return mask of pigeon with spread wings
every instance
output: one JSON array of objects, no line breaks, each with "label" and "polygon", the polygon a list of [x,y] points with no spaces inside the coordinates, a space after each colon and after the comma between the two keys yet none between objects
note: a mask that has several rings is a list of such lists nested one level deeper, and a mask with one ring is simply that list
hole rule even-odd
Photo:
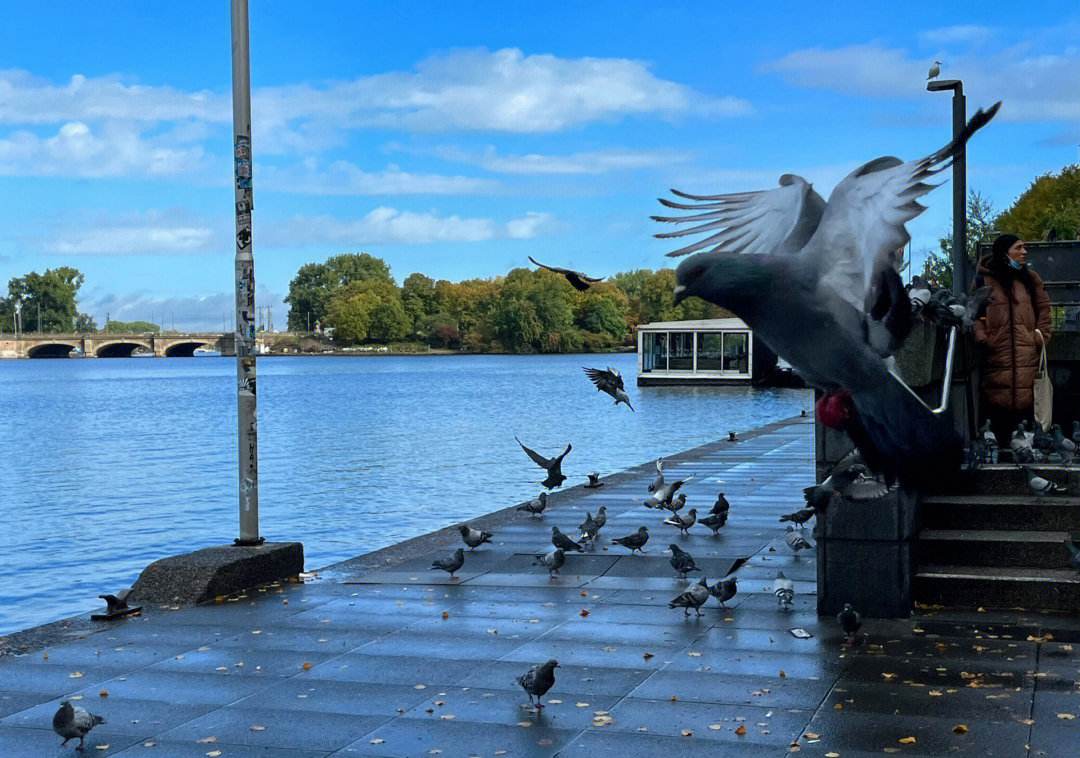
[{"label": "pigeon with spread wings", "polygon": [[558,456],[554,458],[547,458],[526,446],[515,435],[515,439],[527,455],[539,466],[547,471],[547,476],[541,485],[549,489],[560,487],[567,477],[561,472],[561,464],[566,455],[572,450],[572,445],[568,443],[565,450]]},{"label": "pigeon with spread wings", "polygon": [[674,223],[695,222],[697,226],[660,236],[672,237],[709,232],[708,236],[668,255],[698,253],[677,267],[676,302],[695,295],[730,310],[743,319],[770,348],[790,363],[807,382],[827,393],[822,421],[848,432],[871,469],[914,483],[924,482],[943,470],[952,471],[960,464],[961,444],[949,418],[935,415],[900,380],[867,337],[873,285],[885,268],[896,264],[894,252],[910,239],[904,224],[926,209],[916,199],[934,189],[931,178],[949,166],[970,137],[996,114],[1000,103],[985,111],[979,110],[952,142],[927,157],[906,162],[893,157],[876,158],[855,170],[837,185],[826,203],[801,176],[784,175],[777,190],[700,197],[677,193],[700,204],[661,202],[670,207],[705,211],[687,217],[656,219]]},{"label": "pigeon with spread wings", "polygon": [[606,370],[583,367],[584,372],[596,387],[598,391],[603,392],[614,398],[615,404],[624,403],[634,412],[629,396],[625,389],[624,381],[619,371],[610,367]]},{"label": "pigeon with spread wings", "polygon": [[603,281],[603,277],[598,278],[588,276],[581,272],[563,268],[546,265],[539,262],[529,256],[529,260],[534,264],[542,268],[562,275],[576,289],[580,291],[585,291],[589,289],[592,284]]}]

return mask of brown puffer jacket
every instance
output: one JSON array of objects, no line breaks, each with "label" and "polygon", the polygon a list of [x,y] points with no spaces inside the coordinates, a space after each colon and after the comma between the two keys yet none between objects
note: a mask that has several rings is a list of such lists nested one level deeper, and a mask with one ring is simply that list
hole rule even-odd
[{"label": "brown puffer jacket", "polygon": [[1034,330],[1039,330],[1048,344],[1050,336],[1050,302],[1039,274],[1028,268],[1035,296],[1033,304],[1031,293],[1019,277],[995,277],[988,257],[980,260],[975,287],[990,285],[991,291],[984,316],[975,321],[974,332],[976,341],[985,347],[982,383],[983,395],[987,402],[1000,408],[1021,412],[1031,409],[1034,404],[1033,386],[1042,349]]}]

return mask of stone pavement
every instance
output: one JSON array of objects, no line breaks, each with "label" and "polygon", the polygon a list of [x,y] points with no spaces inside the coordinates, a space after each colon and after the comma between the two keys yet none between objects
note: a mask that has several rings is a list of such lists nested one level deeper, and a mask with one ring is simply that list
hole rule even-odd
[{"label": "stone pavement", "polygon": [[[155,609],[79,639],[0,658],[0,757],[75,756],[49,729],[58,702],[68,696],[109,720],[87,739],[87,756],[315,758],[353,756],[754,756],[966,755],[1077,755],[1080,702],[1075,682],[1080,662],[1068,641],[1080,637],[1080,622],[1062,617],[926,609],[912,621],[865,623],[866,640],[852,651],[842,649],[835,621],[816,617],[814,551],[791,556],[776,517],[801,506],[801,488],[813,480],[813,426],[807,418],[772,425],[735,442],[717,442],[668,459],[668,479],[695,475],[686,486],[688,505],[705,513],[721,489],[733,504],[729,523],[715,539],[699,526],[685,539],[640,503],[655,472],[650,463],[610,478],[601,490],[573,488],[555,496],[543,520],[509,509],[475,521],[496,532],[495,542],[467,555],[459,580],[427,569],[431,560],[457,547],[457,532],[446,530],[329,569],[317,581],[268,587],[221,603],[180,610]],[[738,572],[740,592],[725,611],[711,598],[700,619],[666,607],[687,584],[673,575],[665,549],[673,541],[692,553],[713,582],[739,557],[752,556]],[[569,533],[602,503],[610,514],[599,546],[584,556],[572,554],[556,579],[531,564],[533,555],[548,549],[552,524]],[[514,679],[531,665],[553,657],[562,663],[541,715],[530,711]],[[770,586],[778,568],[796,581],[795,609],[779,612]],[[646,524],[652,536],[643,557],[607,542]],[[804,627],[814,637],[801,641],[788,631]]]}]

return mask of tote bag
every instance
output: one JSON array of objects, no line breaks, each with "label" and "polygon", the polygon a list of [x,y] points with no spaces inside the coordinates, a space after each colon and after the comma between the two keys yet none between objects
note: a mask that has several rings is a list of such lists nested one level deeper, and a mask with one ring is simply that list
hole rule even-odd
[{"label": "tote bag", "polygon": [[1045,343],[1041,348],[1039,367],[1034,382],[1034,418],[1044,432],[1049,430],[1052,423],[1053,388],[1048,371],[1046,350]]}]

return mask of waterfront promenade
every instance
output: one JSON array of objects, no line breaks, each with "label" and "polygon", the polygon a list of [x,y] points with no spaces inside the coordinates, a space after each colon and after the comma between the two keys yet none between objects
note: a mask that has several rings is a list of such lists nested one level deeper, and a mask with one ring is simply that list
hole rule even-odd
[{"label": "waterfront promenade", "polygon": [[[1080,662],[1069,644],[1080,628],[1070,619],[1011,614],[924,612],[911,621],[865,623],[866,642],[846,651],[834,621],[815,616],[815,553],[790,554],[777,517],[802,505],[801,488],[814,480],[812,419],[794,419],[668,458],[667,478],[695,477],[684,487],[690,506],[706,512],[720,490],[731,500],[731,518],[718,537],[697,526],[686,539],[640,503],[655,472],[649,463],[607,479],[603,489],[572,488],[554,495],[542,520],[508,509],[471,522],[495,532],[494,543],[469,554],[457,580],[427,569],[432,558],[444,556],[460,543],[456,530],[445,530],[322,570],[314,580],[265,588],[216,604],[181,610],[157,609],[86,635],[82,622],[13,638],[15,654],[0,656],[0,755],[10,758],[74,755],[49,728],[58,701],[69,696],[109,721],[88,737],[86,755],[305,758],[333,756],[588,756],[813,755],[818,756],[945,755],[1073,755],[1080,703],[1074,683]],[[665,549],[673,541],[692,553],[713,583],[738,557],[753,556],[738,572],[740,593],[723,610],[711,598],[699,619],[666,606],[687,585],[672,573]],[[568,533],[602,504],[609,519],[593,552],[569,556],[559,578],[532,564],[533,554],[547,551],[552,524]],[[527,698],[514,679],[531,665],[555,657],[561,665],[541,716],[523,707]],[[794,611],[779,612],[770,588],[777,569],[796,581]],[[644,557],[609,543],[642,525],[652,533]],[[799,626],[813,638],[797,639],[788,632]]]}]

